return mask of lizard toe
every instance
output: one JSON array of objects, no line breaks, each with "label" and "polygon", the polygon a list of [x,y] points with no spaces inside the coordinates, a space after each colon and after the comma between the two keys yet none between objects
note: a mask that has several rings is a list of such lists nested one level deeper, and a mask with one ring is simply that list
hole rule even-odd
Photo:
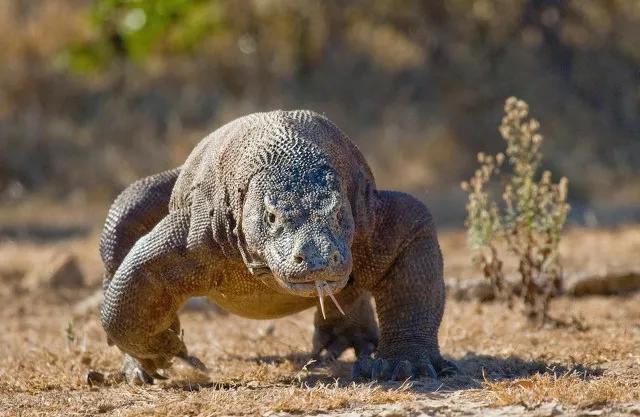
[{"label": "lizard toe", "polygon": [[391,367],[389,362],[387,360],[380,358],[375,358],[372,363],[371,369],[371,373],[370,378],[377,380],[384,380],[388,379],[390,375],[390,371]]},{"label": "lizard toe", "polygon": [[351,346],[350,342],[346,337],[338,336],[331,341],[328,345],[320,349],[316,352],[315,357],[319,362],[330,362],[335,360],[346,350]]},{"label": "lizard toe", "polygon": [[437,364],[436,368],[437,374],[442,377],[448,377],[453,376],[461,372],[457,365],[452,361],[443,359]]},{"label": "lizard toe", "polygon": [[313,352],[314,358],[322,362],[332,361],[338,358],[342,353],[350,348],[353,348],[357,357],[370,356],[375,352],[378,340],[377,335],[373,332],[370,334],[358,329],[347,328],[343,329],[341,328],[335,329],[316,329],[313,345]]},{"label": "lizard toe", "polygon": [[356,380],[378,380],[383,381],[388,380],[399,381],[403,381],[407,379],[425,377],[433,379],[437,379],[442,376],[449,376],[457,372],[457,367],[452,363],[448,361],[444,361],[437,367],[428,359],[423,359],[416,361],[401,359],[372,358],[368,356],[361,356],[355,362],[352,369],[352,378]]},{"label": "lizard toe", "polygon": [[416,365],[417,376],[422,376],[434,379],[438,379],[438,374],[430,360],[426,359],[419,361]]},{"label": "lizard toe", "polygon": [[368,356],[364,356],[358,358],[354,364],[352,370],[352,378],[356,380],[365,378],[367,379],[371,377],[371,370],[373,362],[372,358]]},{"label": "lizard toe", "polygon": [[190,367],[199,371],[207,373],[208,369],[204,363],[200,359],[195,356],[184,354],[180,354],[175,356],[184,363]]},{"label": "lizard toe", "polygon": [[143,367],[138,360],[126,354],[123,361],[122,372],[124,376],[127,383],[134,385],[149,385],[154,383],[154,378]]},{"label": "lizard toe", "polygon": [[396,381],[402,381],[406,380],[410,378],[414,375],[413,369],[414,369],[413,365],[409,361],[403,360],[405,361],[399,361],[396,365],[391,375],[391,380]]}]

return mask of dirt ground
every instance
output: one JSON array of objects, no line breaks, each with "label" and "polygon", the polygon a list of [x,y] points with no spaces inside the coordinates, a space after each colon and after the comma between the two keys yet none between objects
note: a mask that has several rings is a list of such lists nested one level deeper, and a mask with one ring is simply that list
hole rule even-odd
[{"label": "dirt ground", "polygon": [[[4,325],[0,338],[0,415],[277,415],[302,414],[411,416],[420,415],[640,415],[640,293],[605,297],[559,298],[552,303],[552,313],[573,323],[561,328],[535,328],[502,304],[449,300],[440,332],[442,352],[459,364],[463,374],[438,381],[426,379],[402,383],[355,383],[350,380],[351,352],[324,367],[309,362],[308,351],[313,330],[311,311],[273,321],[252,321],[220,313],[199,304],[181,314],[187,345],[210,369],[209,375],[196,375],[178,362],[170,372],[171,379],[159,385],[144,387],[126,385],[119,373],[120,354],[116,348],[107,346],[97,315],[100,274],[96,231],[75,225],[73,215],[58,223],[7,226],[0,215],[0,320]],[[570,230],[562,250],[568,273],[640,266],[640,227],[627,227],[613,230]],[[449,231],[440,233],[448,279],[478,275],[470,266],[462,232]],[[47,268],[70,255],[76,257],[85,284],[63,277],[54,282]]]}]

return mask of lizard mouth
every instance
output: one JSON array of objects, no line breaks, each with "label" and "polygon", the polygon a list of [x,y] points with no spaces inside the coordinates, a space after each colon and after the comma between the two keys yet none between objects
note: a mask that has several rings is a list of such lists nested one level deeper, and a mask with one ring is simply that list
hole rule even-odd
[{"label": "lizard mouth", "polygon": [[326,319],[326,315],[324,301],[324,297],[327,296],[331,299],[341,314],[345,315],[345,313],[335,297],[334,293],[338,292],[347,284],[349,276],[338,281],[328,281],[320,279],[304,281],[302,282],[284,282],[279,280],[281,284],[288,290],[296,295],[310,297],[318,297],[321,311],[324,318]]},{"label": "lizard mouth", "polygon": [[328,280],[318,279],[303,281],[284,281],[277,278],[281,285],[290,291],[298,295],[310,297],[314,297],[318,295],[318,285],[328,293],[332,294],[341,290],[346,284],[348,280],[348,276],[343,279],[337,280]]},{"label": "lizard mouth", "polygon": [[344,315],[346,315],[334,295],[345,287],[349,279],[349,275],[337,279],[322,279],[325,277],[317,277],[312,279],[292,281],[283,280],[273,274],[277,282],[289,292],[297,296],[310,297],[318,297],[321,311],[324,318],[326,318],[324,299],[327,295],[331,299],[339,311]]},{"label": "lizard mouth", "polygon": [[341,314],[345,315],[344,311],[338,302],[334,294],[346,286],[349,279],[349,275],[336,279],[323,279],[323,277],[318,277],[302,280],[291,281],[282,279],[275,274],[269,267],[262,263],[254,263],[249,268],[252,274],[263,279],[269,276],[274,277],[278,284],[290,293],[298,296],[311,297],[318,297],[322,315],[326,320],[326,315],[324,301],[324,297],[327,296],[331,299]]}]

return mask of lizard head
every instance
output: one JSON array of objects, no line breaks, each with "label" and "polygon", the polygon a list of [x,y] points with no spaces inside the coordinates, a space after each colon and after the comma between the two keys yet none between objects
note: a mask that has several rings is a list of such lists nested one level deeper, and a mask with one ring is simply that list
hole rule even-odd
[{"label": "lizard head", "polygon": [[295,295],[313,297],[325,290],[329,295],[345,287],[352,269],[351,247],[355,228],[350,203],[337,178],[337,174],[330,167],[319,167],[294,173],[264,171],[253,177],[248,187],[242,214],[242,228],[247,251],[252,260],[252,265],[248,265],[254,274],[259,275],[266,284]]}]

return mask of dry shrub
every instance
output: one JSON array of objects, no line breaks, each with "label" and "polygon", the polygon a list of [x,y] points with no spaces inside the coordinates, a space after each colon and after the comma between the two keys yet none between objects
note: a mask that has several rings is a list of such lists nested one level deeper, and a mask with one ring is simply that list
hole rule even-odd
[{"label": "dry shrub", "polygon": [[[479,167],[470,181],[462,183],[462,188],[469,193],[467,212],[468,241],[472,250],[474,263],[480,266],[485,277],[491,281],[497,298],[508,300],[510,307],[514,298],[521,299],[526,315],[534,321],[545,323],[548,319],[548,305],[551,297],[562,287],[562,272],[558,249],[562,230],[570,207],[566,202],[568,182],[564,177],[557,183],[552,182],[550,171],[545,171],[538,177],[542,156],[540,149],[543,139],[538,130],[540,125],[537,120],[529,117],[529,107],[524,101],[512,97],[506,100],[504,117],[499,130],[507,146],[506,152],[495,155],[478,154]],[[517,258],[520,283],[514,284],[504,279],[502,244],[506,246],[506,251]],[[502,202],[497,202],[492,193],[492,180],[500,175],[505,160],[511,171],[502,177],[503,183]]]}]

